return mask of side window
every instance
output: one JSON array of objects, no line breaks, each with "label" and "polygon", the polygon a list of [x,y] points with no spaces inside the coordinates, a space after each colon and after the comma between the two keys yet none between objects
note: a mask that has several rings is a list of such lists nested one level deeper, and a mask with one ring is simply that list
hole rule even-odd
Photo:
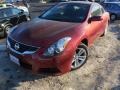
[{"label": "side window", "polygon": [[106,3],[106,8],[111,8],[111,4],[110,3]]},{"label": "side window", "polygon": [[18,9],[15,8],[11,9],[11,10],[14,16],[15,15],[16,15],[20,13],[21,11]]},{"label": "side window", "polygon": [[11,17],[11,16],[19,14],[21,11],[19,9],[13,8],[6,8],[2,10],[0,10],[0,15],[1,19],[3,17]]},{"label": "side window", "polygon": [[7,17],[12,16],[13,15],[10,8],[8,8],[4,10],[4,16]]},{"label": "side window", "polygon": [[112,4],[109,3],[108,5],[110,6],[107,8],[111,9],[115,10],[113,9],[118,9],[118,8],[117,4],[110,3]]},{"label": "side window", "polygon": [[102,14],[101,7],[97,4],[95,4],[92,8],[91,12],[91,16],[101,16]]},{"label": "side window", "polygon": [[0,11],[0,18],[2,18],[6,17],[4,13],[5,11],[6,10],[2,9]]},{"label": "side window", "polygon": [[20,10],[13,8],[8,8],[4,10],[4,15],[5,17],[9,17],[15,15],[16,15],[21,12],[20,11]]},{"label": "side window", "polygon": [[112,7],[112,9],[117,10],[119,10],[119,5],[117,4],[113,4]]},{"label": "side window", "polygon": [[112,9],[114,8],[114,5],[110,4],[109,3],[109,8]]}]

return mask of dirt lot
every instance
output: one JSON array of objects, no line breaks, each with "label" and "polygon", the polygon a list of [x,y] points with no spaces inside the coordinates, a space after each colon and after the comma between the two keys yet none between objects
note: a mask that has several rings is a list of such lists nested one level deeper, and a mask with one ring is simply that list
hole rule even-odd
[{"label": "dirt lot", "polygon": [[[90,49],[90,54],[87,62],[83,67],[79,69],[68,73],[61,76],[54,76],[46,75],[42,74],[36,75],[31,74],[31,72],[18,66],[10,61],[6,51],[1,49],[0,50],[0,90],[120,90],[120,46],[120,25],[118,24],[111,24],[109,28],[110,28],[106,37],[102,38],[98,38],[95,42],[95,44]],[[1,41],[0,39],[0,43],[4,45],[5,43],[4,39],[2,39]]]}]

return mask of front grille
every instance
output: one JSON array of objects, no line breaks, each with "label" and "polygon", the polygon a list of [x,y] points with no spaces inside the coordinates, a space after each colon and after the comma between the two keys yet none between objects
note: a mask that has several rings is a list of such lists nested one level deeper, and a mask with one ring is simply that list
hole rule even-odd
[{"label": "front grille", "polygon": [[[38,48],[36,47],[23,44],[14,40],[9,37],[8,36],[8,41],[10,45],[10,49],[11,48],[16,51],[20,53],[25,53],[23,52],[29,51],[34,52],[32,51],[37,51]],[[15,46],[17,43],[19,46],[20,47],[16,49]]]}]

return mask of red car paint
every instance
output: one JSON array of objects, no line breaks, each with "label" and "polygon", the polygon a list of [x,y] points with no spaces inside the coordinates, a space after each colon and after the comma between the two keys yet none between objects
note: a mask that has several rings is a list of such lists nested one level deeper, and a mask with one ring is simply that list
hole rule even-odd
[{"label": "red car paint", "polygon": [[[81,23],[62,22],[58,21],[48,20],[37,18],[27,23],[24,23],[18,26],[8,37],[13,39],[14,41],[22,43],[26,45],[34,46],[40,48],[33,54],[23,54],[21,55],[13,51],[8,47],[9,51],[9,53],[18,58],[19,58],[20,62],[30,65],[33,72],[35,73],[41,70],[42,69],[50,68],[53,69],[58,69],[59,72],[64,73],[65,73],[71,70],[71,65],[73,57],[74,54],[77,47],[83,40],[87,40],[88,42],[88,48],[94,42],[96,38],[100,36],[104,33],[106,25],[108,24],[109,18],[109,13],[105,12],[102,14],[101,19],[102,20],[97,20],[91,21],[89,24],[88,20],[91,15],[91,8],[90,8],[89,12],[85,21]],[[58,55],[51,57],[44,57],[43,54],[45,51],[47,49],[55,42],[64,37],[65,37],[68,36],[72,38],[69,42],[65,48],[63,52]],[[91,7],[95,4],[96,3],[91,3],[86,2],[91,5]],[[76,2],[79,3],[87,3],[85,2]],[[68,3],[70,2],[65,2]]]}]

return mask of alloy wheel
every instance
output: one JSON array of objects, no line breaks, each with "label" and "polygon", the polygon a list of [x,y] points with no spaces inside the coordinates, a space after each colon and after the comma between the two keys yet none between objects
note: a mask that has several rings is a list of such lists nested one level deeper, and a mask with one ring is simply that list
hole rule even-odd
[{"label": "alloy wheel", "polygon": [[11,27],[12,26],[7,26],[5,29],[5,33],[8,34],[9,34]]},{"label": "alloy wheel", "polygon": [[85,48],[78,48],[75,53],[74,57],[73,58],[71,67],[72,69],[76,69],[83,65],[86,61],[87,57],[87,52]]}]

